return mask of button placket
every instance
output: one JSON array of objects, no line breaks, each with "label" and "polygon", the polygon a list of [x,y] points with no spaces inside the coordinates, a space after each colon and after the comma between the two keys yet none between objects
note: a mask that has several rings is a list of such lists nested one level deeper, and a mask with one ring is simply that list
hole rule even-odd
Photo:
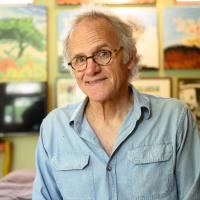
[{"label": "button placket", "polygon": [[108,170],[106,171],[112,171],[112,166],[109,164],[108,164],[106,169]]}]

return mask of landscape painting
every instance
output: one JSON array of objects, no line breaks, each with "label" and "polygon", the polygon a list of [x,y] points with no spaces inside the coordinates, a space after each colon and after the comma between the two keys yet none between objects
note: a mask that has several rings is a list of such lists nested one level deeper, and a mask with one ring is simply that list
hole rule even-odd
[{"label": "landscape painting", "polygon": [[176,7],[166,8],[164,11],[164,69],[200,69],[200,24],[200,7],[186,7],[182,6],[180,7]]},{"label": "landscape painting", "polygon": [[198,125],[199,130],[200,132],[200,78],[181,78],[179,79],[178,80],[178,95],[179,99],[187,104],[190,109],[192,113],[194,118],[196,121]]},{"label": "landscape painting", "polygon": [[111,8],[114,12],[120,16],[123,20],[127,21],[132,25],[133,29],[133,36],[136,40],[136,46],[138,53],[141,57],[141,60],[139,64],[141,69],[146,70],[146,69],[150,70],[154,70],[159,68],[159,66],[158,61],[159,63],[158,54],[158,38],[157,21],[157,17],[156,10],[153,8],[143,8],[139,7],[141,8]]},{"label": "landscape painting", "polygon": [[69,69],[71,67],[65,64],[68,62],[70,61],[66,61],[64,64],[63,55],[62,57],[63,49],[63,42],[66,34],[68,30],[69,24],[70,23],[69,18],[73,16],[78,10],[79,9],[74,9],[72,10],[62,11],[58,13],[57,20],[58,20],[57,25],[57,47],[58,59],[58,63],[59,71],[62,72],[66,72],[70,77],[71,75]]},{"label": "landscape painting", "polygon": [[156,0],[56,0],[56,3],[60,5],[62,5],[66,4],[71,5],[90,3],[94,3],[111,4],[155,4],[156,2]]},{"label": "landscape painting", "polygon": [[[117,8],[112,7],[111,10],[120,16],[123,20],[127,20],[131,24],[133,28],[133,36],[136,40],[136,44],[138,53],[141,57],[141,60],[139,64],[142,69],[147,70],[145,69],[152,70],[157,70],[159,67],[158,60],[158,40],[157,21],[156,10],[153,8]],[[74,15],[79,9],[72,9],[74,10],[63,11],[58,14],[58,58],[59,68],[61,72],[68,72],[67,68],[63,65],[62,52],[63,47],[62,46],[62,42],[65,35],[68,29],[69,21],[70,16]]]},{"label": "landscape painting", "polygon": [[192,4],[192,5],[196,4],[200,4],[200,0],[175,0],[176,3],[181,4]]},{"label": "landscape painting", "polygon": [[47,59],[46,42],[47,38],[46,34],[47,28],[47,15],[46,7],[42,6],[25,6],[7,7],[3,6],[5,7],[0,7],[0,68],[0,82],[17,81],[31,80],[42,81],[47,81]]},{"label": "landscape painting", "polygon": [[56,84],[56,105],[57,107],[61,107],[65,106],[70,103],[75,103],[82,100],[85,96],[81,90],[79,88],[74,78],[58,78]]},{"label": "landscape painting", "polygon": [[172,93],[171,86],[172,88],[171,81],[172,83],[171,78],[165,77],[157,77],[153,78],[141,78],[132,80],[131,82],[136,89],[142,93],[144,93],[157,96],[163,97],[167,97],[167,98],[171,97]]}]

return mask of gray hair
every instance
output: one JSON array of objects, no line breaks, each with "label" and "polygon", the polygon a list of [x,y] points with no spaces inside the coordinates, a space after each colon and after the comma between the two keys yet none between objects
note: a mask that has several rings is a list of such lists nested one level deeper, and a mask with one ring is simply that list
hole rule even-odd
[{"label": "gray hair", "polygon": [[69,38],[71,33],[75,28],[78,23],[85,19],[88,19],[103,18],[109,22],[110,22],[113,27],[116,31],[119,37],[119,41],[121,46],[123,46],[124,54],[123,63],[128,63],[130,59],[133,59],[132,56],[134,56],[134,61],[134,65],[131,72],[129,76],[130,79],[136,77],[139,69],[138,63],[140,59],[140,57],[137,52],[136,45],[136,41],[133,34],[133,29],[138,26],[137,25],[136,23],[128,21],[124,21],[117,15],[113,13],[108,9],[100,5],[93,4],[89,4],[87,5],[83,5],[78,12],[78,13],[73,16],[70,22],[69,27],[69,28],[63,42],[63,58],[64,64],[66,67],[68,66],[67,61],[69,61],[70,57],[69,52]]}]

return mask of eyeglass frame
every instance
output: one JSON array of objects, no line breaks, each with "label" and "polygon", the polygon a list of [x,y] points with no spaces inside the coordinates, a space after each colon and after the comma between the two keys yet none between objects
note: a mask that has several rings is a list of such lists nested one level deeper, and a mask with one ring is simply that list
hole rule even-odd
[{"label": "eyeglass frame", "polygon": [[82,56],[86,58],[85,62],[86,62],[85,66],[84,68],[79,70],[73,67],[72,62],[73,59],[77,57],[75,57],[71,60],[72,61],[67,64],[70,65],[73,70],[78,71],[84,71],[87,67],[87,61],[88,59],[92,59],[93,61],[94,62],[99,65],[104,66],[108,65],[111,61],[113,57],[111,56],[115,53],[116,55],[122,48],[123,50],[123,46],[121,46],[117,49],[109,50],[105,50],[108,51],[112,54],[110,54],[110,58],[108,62],[107,63],[103,65],[98,63],[94,58],[99,51],[95,52],[93,55],[89,56]]}]

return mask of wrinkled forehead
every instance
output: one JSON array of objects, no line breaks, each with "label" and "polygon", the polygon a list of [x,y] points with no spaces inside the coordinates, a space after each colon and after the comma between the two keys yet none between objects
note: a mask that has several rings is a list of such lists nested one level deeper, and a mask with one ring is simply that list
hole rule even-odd
[{"label": "wrinkled forehead", "polygon": [[88,17],[78,22],[69,36],[69,48],[70,52],[72,52],[77,48],[85,48],[83,47],[91,48],[95,46],[96,45],[100,45],[100,43],[104,43],[112,47],[113,45],[116,46],[119,44],[119,39],[117,31],[115,30],[113,26],[107,19],[98,17],[93,18],[89,17]]},{"label": "wrinkled forehead", "polygon": [[116,32],[112,24],[111,25],[111,21],[105,17],[101,16],[87,16],[82,19],[78,20],[74,27],[72,32],[71,33],[72,36],[77,30],[82,29],[84,30],[84,28],[87,29],[94,28],[98,29],[99,28],[104,28],[104,29]]}]

